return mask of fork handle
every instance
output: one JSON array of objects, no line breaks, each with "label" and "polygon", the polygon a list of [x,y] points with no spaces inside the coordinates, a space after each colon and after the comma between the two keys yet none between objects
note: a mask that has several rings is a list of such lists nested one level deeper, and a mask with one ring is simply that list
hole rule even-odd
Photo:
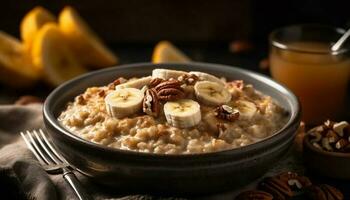
[{"label": "fork handle", "polygon": [[63,171],[64,171],[63,176],[63,178],[67,181],[78,197],[79,200],[92,200],[91,196],[90,196],[82,186],[80,182],[75,175],[70,169],[66,168],[64,168]]}]

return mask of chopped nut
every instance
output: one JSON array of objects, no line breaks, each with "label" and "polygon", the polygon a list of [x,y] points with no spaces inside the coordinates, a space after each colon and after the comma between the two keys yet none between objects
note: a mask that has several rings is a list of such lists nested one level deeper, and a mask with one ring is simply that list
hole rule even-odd
[{"label": "chopped nut", "polygon": [[327,150],[329,151],[333,151],[333,147],[331,146],[328,138],[324,137],[323,139],[322,137],[321,144],[322,142],[322,147]]},{"label": "chopped nut", "polygon": [[184,84],[189,85],[195,85],[195,84],[199,79],[199,77],[197,75],[193,74],[185,74],[180,76],[179,76],[177,80]]},{"label": "chopped nut", "polygon": [[321,150],[323,150],[323,148],[316,142],[315,142],[311,144],[313,145],[313,146]]},{"label": "chopped nut", "polygon": [[333,143],[337,142],[340,138],[338,134],[332,130],[328,130],[325,136],[326,137],[328,138],[329,142],[329,143]]},{"label": "chopped nut", "polygon": [[116,86],[126,82],[127,80],[125,78],[121,77],[115,80],[111,83],[108,85],[108,87],[109,89],[114,90]]},{"label": "chopped nut", "polygon": [[343,139],[341,139],[338,141],[337,142],[335,145],[335,148],[339,150],[341,150],[345,148],[349,143],[349,141],[345,139],[341,138]]},{"label": "chopped nut", "polygon": [[231,107],[227,105],[220,105],[222,106],[218,106],[215,110],[215,116],[221,119],[227,120],[228,121],[232,121],[230,122],[237,120],[239,118],[240,114],[238,110],[234,109]]},{"label": "chopped nut", "polygon": [[320,141],[321,141],[322,137],[321,133],[317,131],[312,131],[308,133],[311,137],[311,138],[310,142],[312,143],[316,143]]},{"label": "chopped nut", "polygon": [[106,94],[105,90],[102,89],[102,91],[101,89],[98,93],[99,96],[104,98]]},{"label": "chopped nut", "polygon": [[333,129],[334,122],[329,120],[328,120],[324,122],[323,127],[325,130]]},{"label": "chopped nut", "polygon": [[345,121],[341,121],[341,122],[336,123],[333,125],[333,129],[338,135],[343,137],[344,136],[344,132],[343,130],[350,125]]}]

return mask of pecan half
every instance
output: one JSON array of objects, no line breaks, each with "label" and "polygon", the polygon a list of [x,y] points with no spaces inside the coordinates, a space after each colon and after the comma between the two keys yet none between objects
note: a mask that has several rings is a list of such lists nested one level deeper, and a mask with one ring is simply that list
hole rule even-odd
[{"label": "pecan half", "polygon": [[273,195],[274,199],[282,199],[280,200],[288,199],[298,194],[296,193],[304,190],[303,189],[308,187],[313,184],[310,181],[307,177],[298,175],[297,173],[289,172],[284,172],[272,177],[268,177],[263,180],[259,185],[259,188],[264,191],[271,193]]},{"label": "pecan half", "polygon": [[184,84],[191,85],[195,85],[195,84],[199,79],[199,77],[197,75],[193,74],[185,74],[183,75],[182,75],[178,77],[178,81],[179,81]]},{"label": "pecan half", "polygon": [[286,182],[282,180],[277,177],[266,177],[259,185],[259,189],[260,189],[269,193],[273,195],[274,199],[282,200],[291,198],[293,196],[293,192],[289,186]]},{"label": "pecan half", "polygon": [[319,185],[313,185],[307,188],[307,192],[306,193],[310,200],[328,200],[330,199],[335,200],[343,200],[344,198],[344,196],[341,191],[334,187],[326,184],[321,184]]},{"label": "pecan half", "polygon": [[313,184],[312,183],[308,177],[299,175],[297,173],[291,172],[287,171],[289,172],[284,172],[277,175],[278,178],[285,182],[290,186],[292,190],[300,190],[309,186]]},{"label": "pecan half", "polygon": [[160,107],[158,99],[157,92],[153,89],[147,89],[145,93],[145,95],[143,101],[143,112],[144,112],[149,115],[156,117],[158,116],[160,111]]},{"label": "pecan half", "polygon": [[163,78],[154,78],[150,81],[149,86],[150,88],[154,88],[155,87],[166,80],[162,79]]},{"label": "pecan half", "polygon": [[218,118],[230,121],[234,121],[238,119],[240,115],[239,111],[234,109],[231,107],[227,105],[220,105],[222,106],[218,106],[215,110],[215,116]]},{"label": "pecan half", "polygon": [[181,82],[177,80],[167,80],[169,81],[165,81],[159,84],[154,88],[157,93],[159,100],[168,101],[172,101],[180,99],[185,97],[185,94],[182,88],[181,87]]},{"label": "pecan half", "polygon": [[235,200],[272,200],[273,198],[274,197],[270,194],[266,192],[258,190],[248,190],[250,191],[245,191],[241,193],[237,196],[236,196]]}]

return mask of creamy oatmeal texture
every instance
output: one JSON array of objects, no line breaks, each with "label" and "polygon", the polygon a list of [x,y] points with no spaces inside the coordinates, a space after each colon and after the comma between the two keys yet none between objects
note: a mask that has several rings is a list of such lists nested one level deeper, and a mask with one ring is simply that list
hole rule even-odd
[{"label": "creamy oatmeal texture", "polygon": [[285,111],[275,103],[271,97],[261,94],[250,85],[238,80],[228,81],[203,72],[187,72],[163,69],[155,69],[151,76],[129,79],[120,78],[107,86],[87,88],[85,92],[75,98],[74,102],[68,103],[67,107],[61,114],[58,119],[68,130],[87,140],[103,145],[120,149],[161,154],[182,154],[210,152],[236,148],[257,142],[275,133],[285,124],[287,119]]}]

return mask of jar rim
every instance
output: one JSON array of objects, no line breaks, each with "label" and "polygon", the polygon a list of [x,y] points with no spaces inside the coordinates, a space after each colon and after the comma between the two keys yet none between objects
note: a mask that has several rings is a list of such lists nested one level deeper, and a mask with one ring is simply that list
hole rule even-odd
[{"label": "jar rim", "polygon": [[340,36],[345,33],[345,30],[341,28],[326,25],[314,24],[298,24],[294,25],[284,26],[274,30],[270,33],[269,38],[270,45],[279,49],[284,50],[293,51],[298,53],[311,54],[319,54],[323,55],[327,54],[336,55],[343,54],[349,51],[349,49],[344,47],[336,51],[332,51],[330,47],[328,52],[326,49],[325,51],[321,51],[299,48],[291,46],[288,45],[280,41],[276,40],[276,35],[280,33],[289,29],[302,28],[315,28],[333,30],[334,32],[339,34]]}]

